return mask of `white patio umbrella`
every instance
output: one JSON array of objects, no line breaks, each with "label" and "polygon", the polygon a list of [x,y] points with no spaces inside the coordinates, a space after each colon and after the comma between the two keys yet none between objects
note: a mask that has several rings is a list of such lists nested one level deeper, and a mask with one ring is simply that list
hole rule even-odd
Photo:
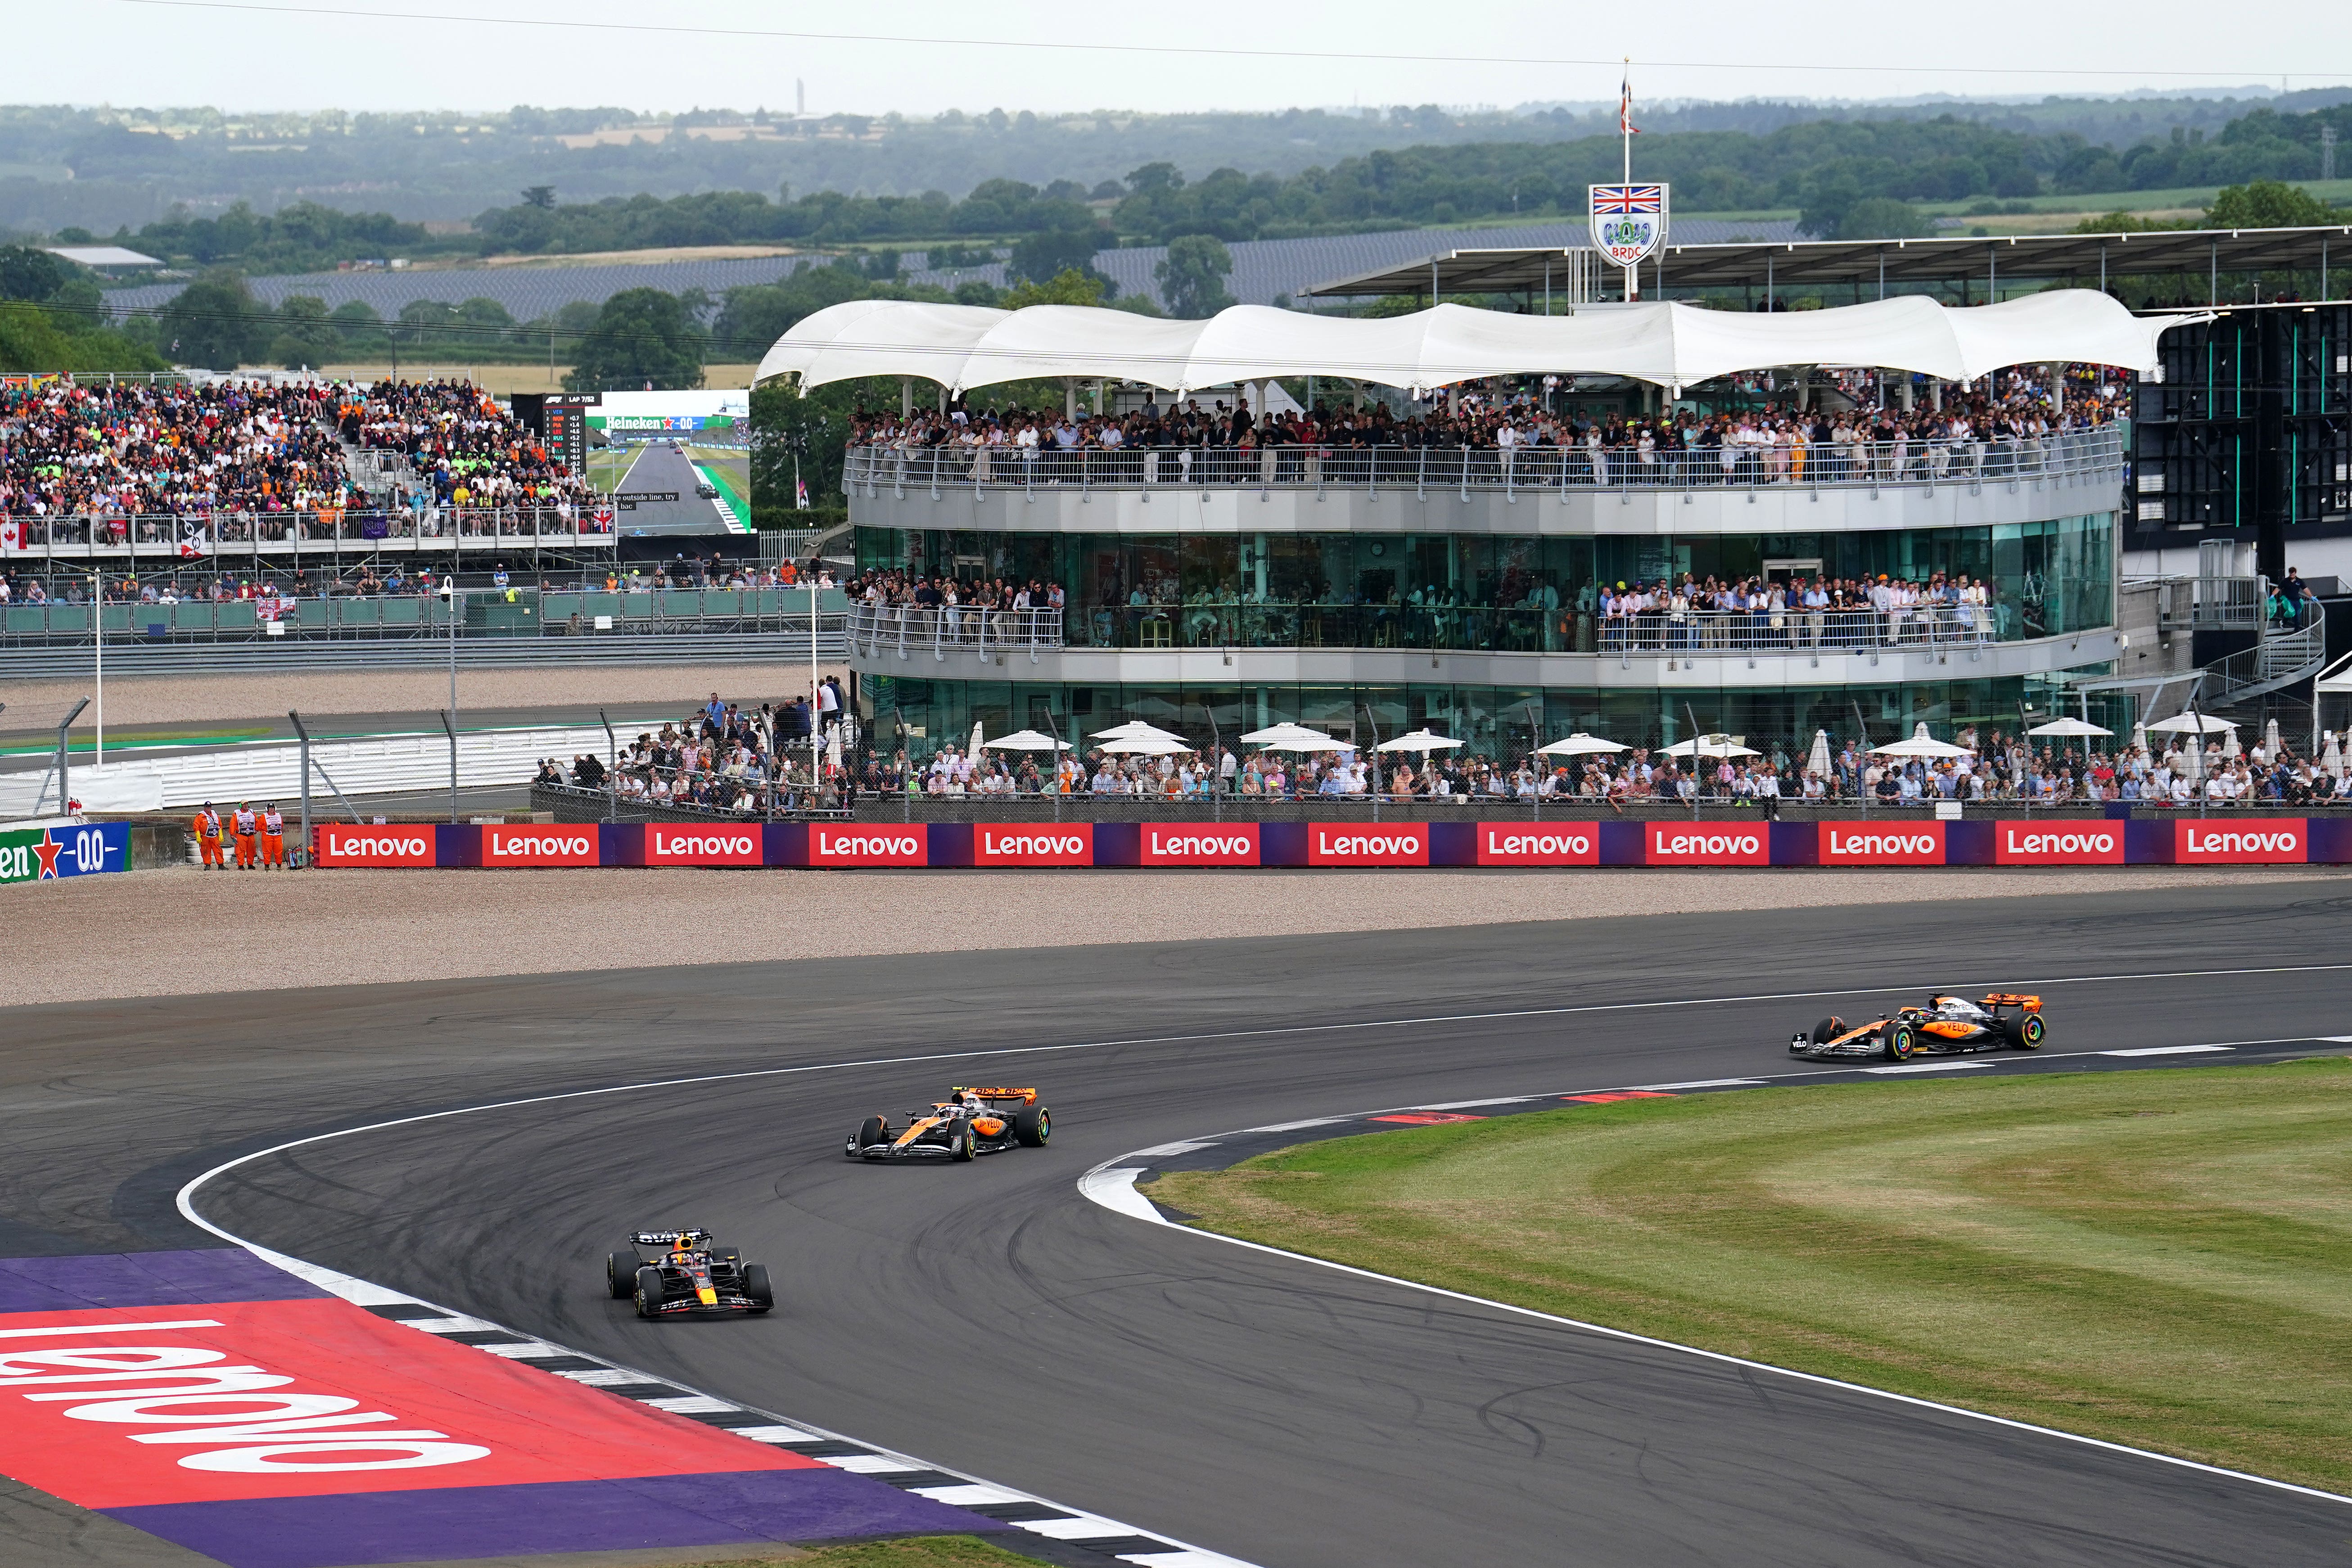
[{"label": "white patio umbrella", "polygon": [[1354,750],[1354,745],[1318,731],[1288,721],[1246,733],[1238,738],[1242,743],[1260,746],[1269,750],[1312,752],[1324,751]]},{"label": "white patio umbrella", "polygon": [[2319,766],[2332,777],[2340,781],[2344,777],[2345,763],[2337,731],[2327,731]]},{"label": "white patio umbrella", "polygon": [[2147,737],[2147,727],[2145,721],[2136,721],[2133,733],[2132,745],[2138,753],[2144,757],[2149,754],[2149,744]]},{"label": "white patio umbrella", "polygon": [[1956,758],[1973,754],[1968,748],[1935,740],[1927,734],[1926,722],[1921,721],[1916,726],[1913,736],[1903,741],[1872,748],[1874,754],[1906,757],[1936,758]]},{"label": "white patio umbrella", "polygon": [[2200,713],[2184,712],[2170,718],[2146,725],[2147,731],[2167,733],[2218,733],[2233,730],[2237,727],[2231,722]]},{"label": "white patio umbrella", "polygon": [[1565,756],[1622,752],[1629,748],[1624,745],[1579,731],[1538,749],[1538,754]]},{"label": "white patio umbrella", "polygon": [[2232,726],[2225,732],[2221,744],[2221,754],[2224,759],[2234,760],[2242,754],[2242,749],[2236,727]]},{"label": "white patio umbrella", "polygon": [[1825,730],[1817,729],[1807,761],[1807,771],[1825,780],[1830,776],[1832,768],[1829,741]]},{"label": "white patio umbrella", "polygon": [[1139,739],[1178,742],[1183,749],[1190,750],[1190,745],[1182,745],[1183,738],[1139,720],[1128,721],[1092,734],[1094,739],[1107,741]]},{"label": "white patio umbrella", "polygon": [[1693,756],[1727,757],[1760,755],[1759,752],[1738,743],[1727,735],[1717,733],[1698,737],[1665,748],[1664,753],[1668,756]]},{"label": "white patio umbrella", "polygon": [[2265,722],[2263,743],[2263,760],[2269,763],[2275,763],[2281,755],[2282,742],[2278,722],[2274,718]]},{"label": "white patio umbrella", "polygon": [[1455,748],[1464,745],[1464,742],[1437,735],[1424,728],[1411,731],[1378,745],[1375,750],[1379,752],[1413,752],[1424,754],[1433,751]]},{"label": "white patio umbrella", "polygon": [[2113,731],[2074,717],[2063,717],[2048,723],[2034,727],[2026,732],[2031,736],[2084,737],[2112,735]]},{"label": "white patio umbrella", "polygon": [[967,756],[976,760],[983,744],[982,722],[976,721],[971,731]]},{"label": "white patio umbrella", "polygon": [[1058,742],[1034,730],[1024,730],[996,739],[984,742],[986,748],[1016,751],[1039,751],[1071,750],[1070,743]]},{"label": "white patio umbrella", "polygon": [[1197,748],[1180,740],[1137,737],[1118,739],[1105,742],[1098,750],[1107,754],[1166,755],[1191,752]]}]

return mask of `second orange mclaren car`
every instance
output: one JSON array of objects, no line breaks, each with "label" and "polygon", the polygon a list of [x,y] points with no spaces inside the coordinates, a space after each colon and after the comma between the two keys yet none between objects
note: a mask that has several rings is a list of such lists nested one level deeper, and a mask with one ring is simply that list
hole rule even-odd
[{"label": "second orange mclaren car", "polygon": [[1821,1059],[1877,1058],[1899,1062],[1918,1055],[1964,1054],[2002,1049],[2033,1050],[2042,1047],[2047,1035],[2039,995],[1994,992],[1975,1002],[1956,994],[1933,994],[1924,1005],[1904,1006],[1864,1023],[1851,1023],[1836,1015],[1820,1020],[1809,1033],[1797,1033],[1788,1046],[1792,1054]]}]

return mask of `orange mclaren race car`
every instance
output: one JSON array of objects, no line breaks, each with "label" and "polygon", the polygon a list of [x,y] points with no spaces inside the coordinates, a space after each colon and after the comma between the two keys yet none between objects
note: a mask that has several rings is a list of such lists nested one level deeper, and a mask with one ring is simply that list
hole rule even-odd
[{"label": "orange mclaren race car", "polygon": [[845,1152],[848,1158],[870,1160],[942,1158],[962,1161],[1016,1146],[1043,1147],[1051,1137],[1051,1116],[1033,1088],[955,1088],[947,1100],[934,1103],[928,1110],[911,1112],[896,1127],[886,1115],[869,1116],[846,1141]]},{"label": "orange mclaren race car", "polygon": [[1994,992],[1974,1002],[1955,994],[1933,994],[1924,1005],[1905,1006],[1865,1023],[1851,1024],[1835,1015],[1819,1021],[1809,1034],[1798,1033],[1788,1045],[1791,1053],[1815,1058],[1881,1058],[1900,1062],[1917,1055],[1967,1054],[2005,1048],[2039,1049],[2047,1035],[2039,995]]}]

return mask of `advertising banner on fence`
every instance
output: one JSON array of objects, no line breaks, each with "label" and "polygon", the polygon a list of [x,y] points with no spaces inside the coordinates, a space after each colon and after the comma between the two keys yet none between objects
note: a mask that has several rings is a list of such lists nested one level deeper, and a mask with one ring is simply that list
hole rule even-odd
[{"label": "advertising banner on fence", "polygon": [[1826,822],[1819,824],[1819,861],[1820,865],[1928,866],[1946,864],[1946,823],[1937,819],[1889,825],[1871,822]]},{"label": "advertising banner on fence", "polygon": [[437,863],[436,828],[431,824],[399,824],[374,826],[325,824],[316,831],[316,865],[333,868],[434,868]]},{"label": "advertising banner on fence", "polygon": [[720,826],[656,824],[648,824],[645,832],[645,864],[650,866],[758,866],[764,864],[764,844],[761,826],[756,822]]},{"label": "advertising banner on fence", "polygon": [[2187,818],[2175,821],[2175,860],[2180,864],[2303,863],[2309,859],[2309,837],[2305,819],[2222,820]]},{"label": "advertising banner on fence", "polygon": [[130,824],[118,822],[102,824],[61,823],[56,826],[0,830],[0,883],[46,880],[106,872],[121,872],[129,868]]},{"label": "advertising banner on fence", "polygon": [[929,863],[929,824],[889,826],[848,826],[816,824],[809,827],[808,864],[814,867],[923,867]]},{"label": "advertising banner on fence", "polygon": [[2120,865],[2126,862],[2126,825],[2122,821],[2032,821],[2000,820],[1993,823],[1993,863],[2002,865]]},{"label": "advertising banner on fence", "polygon": [[1427,824],[1341,825],[1318,822],[1307,825],[1307,864],[1311,866],[1427,866],[1430,859],[1430,831]]},{"label": "advertising banner on fence", "polygon": [[1654,866],[1700,865],[1769,865],[1770,861],[1769,835],[1765,824],[1669,823],[1654,821],[1643,824],[1643,863]]},{"label": "advertising banner on fence", "polygon": [[1475,826],[1475,863],[1483,866],[1595,866],[1599,865],[1599,826],[1596,822],[1562,825],[1481,823]]},{"label": "advertising banner on fence", "polygon": [[592,867],[600,864],[599,834],[595,824],[556,826],[530,825],[490,825],[483,830],[481,862],[486,867]]},{"label": "advertising banner on fence", "polygon": [[983,866],[1090,866],[1094,864],[1094,826],[1092,822],[1061,824],[981,825],[974,830],[973,864]]},{"label": "advertising banner on fence", "polygon": [[1211,825],[1142,824],[1139,863],[1146,866],[1192,866],[1254,867],[1261,864],[1261,826],[1255,822]]}]

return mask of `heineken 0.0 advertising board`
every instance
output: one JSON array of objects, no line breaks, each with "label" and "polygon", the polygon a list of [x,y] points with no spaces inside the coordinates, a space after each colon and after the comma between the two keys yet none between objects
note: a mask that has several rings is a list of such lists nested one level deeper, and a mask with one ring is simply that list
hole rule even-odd
[{"label": "heineken 0.0 advertising board", "polygon": [[130,824],[117,822],[79,825],[68,823],[45,826],[12,826],[0,829],[0,883],[26,882],[124,870],[129,868]]}]

